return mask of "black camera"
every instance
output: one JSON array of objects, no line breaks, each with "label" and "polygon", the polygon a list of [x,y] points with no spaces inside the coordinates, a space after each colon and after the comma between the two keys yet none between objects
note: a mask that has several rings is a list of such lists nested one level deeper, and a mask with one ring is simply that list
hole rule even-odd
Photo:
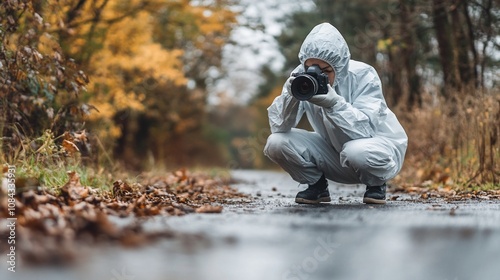
[{"label": "black camera", "polygon": [[300,73],[293,73],[292,76],[297,77],[292,81],[291,88],[291,92],[293,96],[299,100],[308,100],[313,96],[317,94],[324,94],[328,93],[328,76],[321,71],[319,65],[315,64],[307,68],[306,72]]}]

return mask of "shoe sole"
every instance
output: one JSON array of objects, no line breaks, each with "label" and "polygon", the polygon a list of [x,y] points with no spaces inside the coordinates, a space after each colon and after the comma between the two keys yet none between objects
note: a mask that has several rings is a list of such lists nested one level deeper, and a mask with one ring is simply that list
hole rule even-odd
[{"label": "shoe sole", "polygon": [[302,198],[296,198],[295,201],[296,203],[303,204],[318,204],[322,202],[331,202],[331,198],[329,197],[323,197],[316,200],[310,200]]},{"label": "shoe sole", "polygon": [[371,198],[365,197],[363,199],[363,203],[368,204],[386,204],[386,200],[384,199],[375,199]]}]

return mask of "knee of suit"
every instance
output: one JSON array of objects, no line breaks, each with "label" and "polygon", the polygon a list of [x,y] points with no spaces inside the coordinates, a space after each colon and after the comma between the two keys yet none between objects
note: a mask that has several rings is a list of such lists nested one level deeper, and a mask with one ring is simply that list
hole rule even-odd
[{"label": "knee of suit", "polygon": [[266,145],[264,149],[264,154],[271,159],[278,159],[282,157],[283,157],[283,150],[289,145],[287,145],[289,141],[287,136],[287,133],[273,133],[268,137]]},{"label": "knee of suit", "polygon": [[357,145],[352,145],[345,149],[341,153],[341,161],[343,166],[353,168],[358,175],[361,183],[371,186],[381,185],[395,176],[399,170],[397,165],[392,156],[383,151],[370,149],[369,147],[361,148]]},{"label": "knee of suit", "polygon": [[392,155],[389,154],[385,151],[379,149],[375,146],[370,145],[366,143],[359,144],[352,142],[345,146],[341,153],[341,160],[343,165],[351,167],[357,170],[369,170],[386,169],[390,166],[392,169],[394,163]]}]

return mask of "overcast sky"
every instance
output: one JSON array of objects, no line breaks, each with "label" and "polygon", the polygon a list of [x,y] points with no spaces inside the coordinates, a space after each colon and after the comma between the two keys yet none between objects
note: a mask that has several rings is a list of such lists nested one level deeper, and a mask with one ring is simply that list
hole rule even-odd
[{"label": "overcast sky", "polygon": [[[238,19],[241,26],[233,30],[231,39],[237,43],[233,45],[227,45],[224,50],[223,64],[228,70],[228,74],[224,78],[217,82],[209,100],[210,104],[218,104],[220,94],[224,94],[238,103],[244,103],[250,99],[255,93],[262,79],[259,75],[259,69],[266,64],[276,71],[280,70],[284,62],[284,58],[279,51],[275,36],[279,35],[283,27],[279,20],[295,10],[304,9],[308,9],[312,7],[312,1],[308,0],[301,1],[279,0],[240,0],[242,13]],[[264,29],[255,29],[261,22],[263,25]]]}]

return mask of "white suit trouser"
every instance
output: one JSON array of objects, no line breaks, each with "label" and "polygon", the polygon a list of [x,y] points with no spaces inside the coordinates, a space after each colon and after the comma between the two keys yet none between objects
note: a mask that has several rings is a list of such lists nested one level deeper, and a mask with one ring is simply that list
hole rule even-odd
[{"label": "white suit trouser", "polygon": [[348,184],[357,184],[361,183],[370,186],[378,186],[393,178],[399,172],[401,167],[398,163],[391,143],[385,139],[377,137],[352,140],[344,144],[340,152],[336,151],[334,147],[322,138],[319,134],[299,129],[294,129],[285,133],[274,133],[269,136],[264,151],[265,155],[284,169],[296,181],[302,184],[314,184],[324,174],[326,178],[336,182]]}]

